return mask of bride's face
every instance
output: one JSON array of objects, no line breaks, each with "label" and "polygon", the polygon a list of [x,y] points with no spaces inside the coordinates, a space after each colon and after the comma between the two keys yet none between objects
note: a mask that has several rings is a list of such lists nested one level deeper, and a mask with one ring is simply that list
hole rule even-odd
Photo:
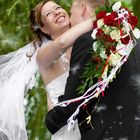
[{"label": "bride's face", "polygon": [[50,2],[45,3],[42,8],[41,11],[41,18],[44,25],[42,28],[42,31],[51,36],[53,40],[54,39],[56,38],[64,32],[69,29],[70,25],[69,17],[67,12],[59,5],[52,1],[48,1]]}]

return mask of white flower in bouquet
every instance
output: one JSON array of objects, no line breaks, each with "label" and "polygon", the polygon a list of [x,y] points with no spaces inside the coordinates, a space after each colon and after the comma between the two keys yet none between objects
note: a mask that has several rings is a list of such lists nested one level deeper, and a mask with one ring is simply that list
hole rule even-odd
[{"label": "white flower in bouquet", "polygon": [[121,2],[119,1],[117,2],[112,6],[112,10],[114,11],[118,11],[121,7]]},{"label": "white flower in bouquet", "polygon": [[105,33],[108,34],[111,30],[111,28],[109,26],[105,25],[104,24],[104,28],[102,28]]},{"label": "white flower in bouquet", "polygon": [[95,39],[96,39],[96,37],[97,29],[94,29],[91,35],[92,38]]},{"label": "white flower in bouquet", "polygon": [[104,25],[104,23],[103,19],[99,19],[97,22],[97,27],[100,28]]},{"label": "white flower in bouquet", "polygon": [[138,39],[140,38],[140,30],[137,28],[136,28],[132,31],[135,38]]},{"label": "white flower in bouquet", "polygon": [[102,50],[100,53],[101,58],[106,59],[107,59],[106,51],[103,49]]},{"label": "white flower in bouquet", "polygon": [[115,41],[119,41],[121,37],[120,34],[119,30],[114,30],[110,32],[110,34],[111,38],[117,40]]},{"label": "white flower in bouquet", "polygon": [[113,54],[115,53],[111,53],[109,61],[109,63],[111,66],[115,66],[120,62],[121,56],[117,53]]},{"label": "white flower in bouquet", "polygon": [[94,52],[96,52],[98,48],[98,43],[96,42],[93,43],[93,48]]}]

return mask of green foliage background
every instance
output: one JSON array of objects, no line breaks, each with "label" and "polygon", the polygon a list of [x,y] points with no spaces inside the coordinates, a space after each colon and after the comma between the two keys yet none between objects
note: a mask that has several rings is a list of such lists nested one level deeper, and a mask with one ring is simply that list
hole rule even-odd
[{"label": "green foliage background", "polygon": [[[0,51],[0,55],[5,54],[18,49],[23,46],[32,41],[33,37],[33,36],[30,29],[29,22],[29,16],[30,10],[41,0],[0,0]],[[45,126],[44,119],[47,112],[47,108],[46,93],[42,82],[39,77],[39,79],[34,89],[30,91],[29,92],[26,96],[25,104],[26,108],[26,112],[25,113],[26,117],[26,121],[28,133],[29,140],[48,140],[50,139],[50,135]],[[129,3],[133,9],[135,14],[140,18],[139,14],[140,12],[140,4],[139,0],[123,0]],[[59,4],[63,6],[68,12],[71,4],[71,0],[56,0]],[[139,26],[140,28],[140,23]]]}]

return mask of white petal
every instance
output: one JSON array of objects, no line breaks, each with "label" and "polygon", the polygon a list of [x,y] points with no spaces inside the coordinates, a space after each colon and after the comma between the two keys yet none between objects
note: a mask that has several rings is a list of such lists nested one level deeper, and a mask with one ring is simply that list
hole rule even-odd
[{"label": "white petal", "polygon": [[118,11],[121,7],[121,2],[119,1],[117,2],[112,6],[112,10],[114,11]]},{"label": "white petal", "polygon": [[120,62],[121,56],[117,53],[113,54],[113,52],[110,56],[109,63],[111,66],[115,66]]},{"label": "white petal", "polygon": [[132,31],[135,38],[138,39],[140,38],[140,30],[137,28],[136,28]]},{"label": "white petal", "polygon": [[106,13],[106,17],[107,16],[111,15],[111,13]]},{"label": "white petal", "polygon": [[94,42],[93,45],[93,49],[96,53],[98,47],[97,44],[97,42]]},{"label": "white petal", "polygon": [[100,28],[104,25],[104,23],[103,19],[99,19],[97,22],[97,27]]},{"label": "white petal", "polygon": [[101,58],[106,59],[107,59],[107,54],[106,56],[105,50],[102,50],[100,53]]},{"label": "white petal", "polygon": [[94,29],[91,35],[92,38],[95,39],[96,39],[96,37],[97,29]]}]

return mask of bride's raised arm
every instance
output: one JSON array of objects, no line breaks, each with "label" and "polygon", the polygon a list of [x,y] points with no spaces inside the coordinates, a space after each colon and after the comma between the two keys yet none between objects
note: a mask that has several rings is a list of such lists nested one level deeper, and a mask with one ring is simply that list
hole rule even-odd
[{"label": "bride's raised arm", "polygon": [[45,47],[40,48],[38,51],[37,57],[37,61],[40,67],[44,67],[47,68],[51,63],[52,65],[52,62],[60,57],[62,53],[66,51],[69,47],[71,47],[77,38],[83,34],[91,30],[92,28],[93,18],[89,19],[85,21],[74,26],[64,33],[54,40],[49,44]]}]

